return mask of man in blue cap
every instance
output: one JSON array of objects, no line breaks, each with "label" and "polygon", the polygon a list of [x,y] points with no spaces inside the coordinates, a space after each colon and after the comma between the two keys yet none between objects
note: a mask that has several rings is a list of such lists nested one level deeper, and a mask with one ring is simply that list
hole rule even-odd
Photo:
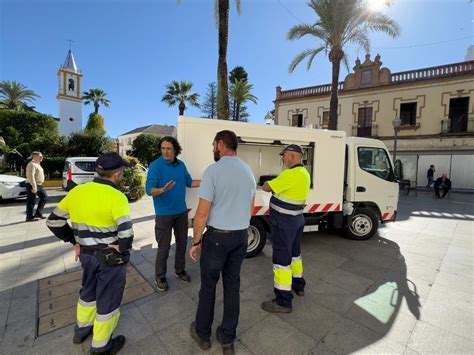
[{"label": "man in blue cap", "polygon": [[[73,344],[79,344],[85,341],[88,336],[92,334],[91,354],[115,354],[121,350],[125,343],[125,337],[120,335],[112,339],[112,334],[117,325],[120,315],[119,307],[122,300],[126,278],[126,268],[134,235],[127,197],[119,191],[116,184],[123,178],[124,167],[129,165],[116,153],[106,153],[96,160],[96,169],[99,177],[90,182],[75,187],[61,201],[47,220],[47,225],[55,236],[73,245],[76,259],[80,261],[84,272],[77,309],[77,321],[74,332]],[[71,219],[71,226],[66,222]]]},{"label": "man in blue cap", "polygon": [[300,244],[305,222],[303,214],[305,204],[309,191],[311,179],[309,174],[302,162],[304,151],[300,145],[290,144],[281,152],[283,163],[287,168],[274,179],[265,183],[262,188],[265,192],[273,192],[270,201],[270,211],[269,220],[272,227],[273,244],[272,242],[273,254],[274,292],[276,297],[272,300],[264,301],[261,306],[263,310],[273,313],[290,313],[292,309],[293,292],[299,296],[304,296],[305,281],[303,277],[303,268]]}]

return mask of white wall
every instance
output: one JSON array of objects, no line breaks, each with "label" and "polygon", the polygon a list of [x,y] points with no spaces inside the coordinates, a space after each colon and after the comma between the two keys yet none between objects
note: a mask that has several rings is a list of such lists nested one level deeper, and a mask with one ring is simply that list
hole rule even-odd
[{"label": "white wall", "polygon": [[[67,136],[74,132],[78,132],[82,130],[82,102],[78,101],[74,101],[60,98],[59,101],[59,117],[60,121],[58,126],[59,132],[62,135]],[[74,119],[71,122],[70,118]]]}]

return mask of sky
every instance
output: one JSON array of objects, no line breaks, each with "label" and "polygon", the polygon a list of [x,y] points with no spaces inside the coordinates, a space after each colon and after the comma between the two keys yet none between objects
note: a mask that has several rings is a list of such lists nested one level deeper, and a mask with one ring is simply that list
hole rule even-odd
[{"label": "sky", "polygon": [[[64,61],[69,47],[68,39],[73,39],[72,48],[78,68],[83,74],[82,88],[86,90],[96,87],[103,89],[111,101],[110,109],[101,107],[101,113],[105,118],[107,135],[115,137],[137,127],[153,124],[176,125],[178,109],[161,102],[166,84],[174,80],[185,80],[194,83],[193,90],[204,98],[208,84],[217,79],[217,31],[214,23],[214,0],[136,0],[0,0],[0,80],[17,80],[41,96],[35,103],[37,111],[58,117],[59,111],[57,100],[57,71]],[[314,23],[317,17],[304,0],[241,0],[241,16],[236,13],[235,0],[231,0],[228,55],[229,70],[240,64],[247,70],[258,104],[248,103],[251,122],[263,123],[265,114],[274,107],[275,89],[279,84],[283,90],[328,83],[331,79],[331,67],[324,53],[316,58],[308,72],[304,63],[289,75],[288,66],[294,57],[304,49],[318,47],[319,43],[309,37],[294,42],[286,39],[288,30],[299,22]],[[383,34],[370,34],[372,59],[379,52],[384,66],[395,72],[464,61],[468,47],[474,43],[474,4],[467,0],[394,0],[392,7],[383,7],[382,11],[397,21],[401,28],[401,35],[395,40]],[[351,46],[347,51],[351,68],[357,56],[364,59],[365,51]],[[190,107],[185,114],[198,117],[202,115],[199,109]],[[83,106],[83,126],[93,107]],[[347,75],[347,70],[341,66],[340,81]]]}]

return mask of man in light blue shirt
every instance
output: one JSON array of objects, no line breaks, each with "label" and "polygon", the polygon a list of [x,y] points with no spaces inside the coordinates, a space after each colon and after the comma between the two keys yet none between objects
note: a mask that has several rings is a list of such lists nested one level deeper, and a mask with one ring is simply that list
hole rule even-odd
[{"label": "man in light blue shirt", "polygon": [[[216,328],[216,336],[225,351],[232,352],[240,310],[240,273],[241,265],[246,254],[248,242],[248,228],[253,209],[256,190],[256,182],[250,167],[236,156],[238,141],[234,132],[226,130],[217,133],[213,143],[215,164],[210,165],[205,171],[202,178],[199,193],[200,200],[193,223],[194,231],[193,243],[189,253],[192,259],[196,261],[198,252],[202,247],[200,264],[201,268],[201,286],[196,321],[191,324],[190,331],[192,337],[203,350],[211,347],[210,337],[214,315],[215,295],[216,285],[222,272],[224,292],[224,310],[222,324]],[[203,231],[207,225],[207,229],[203,236]]]},{"label": "man in light blue shirt", "polygon": [[171,233],[173,228],[176,242],[175,265],[175,274],[182,282],[190,282],[190,277],[185,270],[185,261],[188,226],[188,213],[185,198],[186,188],[199,187],[199,181],[191,178],[184,163],[177,158],[182,149],[178,141],[173,137],[162,137],[159,143],[159,148],[162,155],[150,165],[147,176],[146,187],[146,194],[153,196],[155,211],[155,235],[158,245],[155,267],[155,281],[158,291],[164,292],[170,289],[166,278],[167,264],[171,242]]}]

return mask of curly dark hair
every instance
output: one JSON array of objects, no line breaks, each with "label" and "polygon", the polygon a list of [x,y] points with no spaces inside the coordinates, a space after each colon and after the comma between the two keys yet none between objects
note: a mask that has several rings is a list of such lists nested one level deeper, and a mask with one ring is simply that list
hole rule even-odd
[{"label": "curly dark hair", "polygon": [[175,162],[177,161],[177,157],[178,157],[182,150],[182,148],[177,139],[171,136],[164,136],[159,140],[158,147],[159,153],[161,156],[161,146],[163,142],[168,142],[172,144],[175,151]]}]

